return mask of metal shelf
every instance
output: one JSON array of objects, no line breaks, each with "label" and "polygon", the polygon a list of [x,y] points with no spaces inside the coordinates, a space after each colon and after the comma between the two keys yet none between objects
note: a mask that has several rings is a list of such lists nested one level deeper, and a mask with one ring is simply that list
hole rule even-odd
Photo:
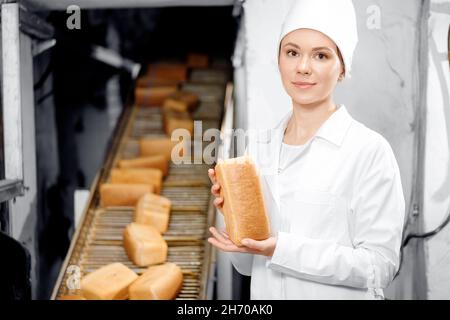
[{"label": "metal shelf", "polygon": [[0,180],[0,203],[4,202],[21,195],[23,194],[23,185],[22,181],[18,180]]},{"label": "metal shelf", "polygon": [[83,9],[115,8],[125,8],[148,7],[159,7],[182,6],[222,6],[233,5],[235,1],[233,0],[129,0],[125,1],[121,0],[57,0],[59,1],[51,0],[25,0],[23,1],[36,10],[65,10],[72,5],[76,5]]}]

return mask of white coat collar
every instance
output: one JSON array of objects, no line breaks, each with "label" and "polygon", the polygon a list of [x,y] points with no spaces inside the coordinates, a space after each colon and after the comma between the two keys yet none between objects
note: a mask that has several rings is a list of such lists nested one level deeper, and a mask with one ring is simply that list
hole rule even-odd
[{"label": "white coat collar", "polygon": [[[264,176],[274,200],[277,205],[278,209],[280,209],[280,203],[278,193],[277,181],[278,177],[277,173],[279,164],[279,155],[281,150],[281,146],[284,136],[284,132],[293,113],[292,109],[282,119],[274,129],[261,131],[258,135],[257,144],[266,146],[261,149],[257,148],[258,150],[262,151],[260,159],[266,159],[265,164],[260,163],[260,169]],[[342,145],[343,141],[353,119],[347,111],[344,105],[341,105],[322,125],[310,141],[309,144],[316,138],[322,138],[338,147]]]},{"label": "white coat collar", "polygon": [[[339,147],[342,145],[344,139],[348,129],[353,119],[346,109],[345,105],[340,105],[336,111],[326,120],[314,135],[314,137],[319,137],[324,139],[334,144]],[[288,123],[293,114],[292,108],[282,119],[277,125],[274,129],[283,132],[283,136]]]}]

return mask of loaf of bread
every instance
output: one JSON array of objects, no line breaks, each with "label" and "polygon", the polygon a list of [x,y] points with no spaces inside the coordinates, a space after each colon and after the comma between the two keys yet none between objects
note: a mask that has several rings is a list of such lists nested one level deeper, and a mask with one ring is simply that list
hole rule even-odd
[{"label": "loaf of bread", "polygon": [[86,298],[85,298],[81,295],[63,295],[59,297],[58,296],[57,300],[86,300]]},{"label": "loaf of bread", "polygon": [[160,233],[164,233],[167,231],[169,223],[171,204],[171,202],[168,198],[150,193],[149,193],[140,198],[135,208],[134,215],[134,222],[151,225],[155,227]]},{"label": "loaf of bread", "polygon": [[121,263],[112,263],[94,271],[82,278],[81,283],[81,289],[83,297],[89,300],[126,300],[129,296],[129,285],[135,281],[138,277],[136,273]]},{"label": "loaf of bread", "polygon": [[126,227],[123,233],[123,244],[126,252],[131,261],[137,266],[142,267],[162,263],[166,261],[167,257],[168,245],[156,228],[150,225],[141,224],[132,222]]},{"label": "loaf of bread", "polygon": [[194,110],[198,106],[199,100],[197,95],[193,93],[185,91],[178,91],[170,96],[164,101],[163,108],[165,111],[169,111],[186,112]]},{"label": "loaf of bread", "polygon": [[220,162],[216,165],[215,169],[217,180],[221,186],[220,195],[224,199],[223,206],[223,210],[227,231],[233,243],[242,247],[241,240],[247,238],[258,240],[262,240],[267,239],[270,235],[270,226],[265,206],[259,178],[255,165],[250,157],[239,157],[241,158],[230,159]]},{"label": "loaf of bread", "polygon": [[138,78],[136,82],[138,88],[139,87],[149,87],[168,86],[176,86],[180,85],[181,81],[174,79],[154,78],[156,77],[152,76],[145,75],[145,76]]},{"label": "loaf of bread", "polygon": [[158,79],[165,79],[176,80],[180,82],[184,82],[187,80],[188,70],[187,65],[180,63],[171,63],[161,62],[159,63],[154,63],[149,65],[147,69],[147,76]]},{"label": "loaf of bread", "polygon": [[183,154],[182,150],[184,143],[177,141],[173,141],[168,137],[154,138],[144,138],[140,139],[139,143],[140,153],[141,156],[148,156],[161,155],[165,156],[167,161],[172,161],[172,149],[174,149],[174,153],[182,158]]},{"label": "loaf of bread", "polygon": [[139,199],[145,194],[154,192],[154,187],[149,184],[122,184],[106,183],[101,185],[100,190],[100,204],[102,207],[115,206],[135,206]]},{"label": "loaf of bread", "polygon": [[135,104],[139,106],[148,107],[158,107],[162,106],[164,102],[169,96],[177,91],[177,86],[158,86],[156,87],[136,87],[135,92]]},{"label": "loaf of bread", "polygon": [[129,288],[129,296],[130,300],[171,300],[176,298],[183,284],[183,276],[181,268],[173,263],[165,263],[165,264],[149,267]]},{"label": "loaf of bread", "polygon": [[204,54],[194,53],[189,53],[187,57],[187,66],[190,68],[207,68],[209,65],[209,59],[208,55]]},{"label": "loaf of bread", "polygon": [[163,172],[159,169],[151,168],[128,168],[126,169],[112,169],[110,178],[112,183],[123,184],[147,184],[153,186],[154,193],[159,194],[161,190]]},{"label": "loaf of bread", "polygon": [[122,169],[139,168],[153,168],[161,170],[163,174],[163,176],[167,176],[169,164],[164,155],[153,155],[155,156],[141,157],[130,159],[123,159],[118,162],[118,167]]},{"label": "loaf of bread", "polygon": [[194,123],[191,117],[188,112],[180,112],[168,111],[164,111],[163,123],[165,131],[168,136],[171,136],[173,131],[177,129],[184,129],[188,131],[192,137],[194,130]]}]

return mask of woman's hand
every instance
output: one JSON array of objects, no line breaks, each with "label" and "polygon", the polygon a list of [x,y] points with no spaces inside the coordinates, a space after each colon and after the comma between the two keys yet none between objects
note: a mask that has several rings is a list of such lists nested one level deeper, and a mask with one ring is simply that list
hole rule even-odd
[{"label": "woman's hand", "polygon": [[228,252],[235,252],[255,254],[272,257],[273,253],[275,249],[277,240],[276,237],[271,237],[265,240],[258,241],[251,239],[244,239],[240,242],[245,246],[241,247],[236,246],[229,238],[228,234],[224,231],[220,232],[214,227],[210,227],[209,229],[213,236],[213,237],[208,238],[208,242],[217,248],[223,251]]}]

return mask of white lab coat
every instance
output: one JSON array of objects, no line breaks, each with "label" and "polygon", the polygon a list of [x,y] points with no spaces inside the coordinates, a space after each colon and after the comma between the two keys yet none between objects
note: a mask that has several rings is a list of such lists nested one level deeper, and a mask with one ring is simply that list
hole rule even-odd
[{"label": "white lab coat", "polygon": [[276,128],[251,135],[246,153],[253,158],[259,170],[264,198],[270,220],[272,235],[277,236],[277,243],[273,256],[269,258],[259,255],[236,253],[228,254],[234,266],[241,274],[251,276],[251,299],[368,299],[383,298],[383,290],[392,280],[399,267],[399,258],[405,211],[405,205],[398,165],[389,143],[379,134],[353,119],[348,113],[345,106],[341,106],[320,128],[310,141],[299,160],[303,162],[302,169],[292,176],[296,183],[289,194],[280,201],[278,179],[279,154],[284,132],[292,111],[285,116]]}]

